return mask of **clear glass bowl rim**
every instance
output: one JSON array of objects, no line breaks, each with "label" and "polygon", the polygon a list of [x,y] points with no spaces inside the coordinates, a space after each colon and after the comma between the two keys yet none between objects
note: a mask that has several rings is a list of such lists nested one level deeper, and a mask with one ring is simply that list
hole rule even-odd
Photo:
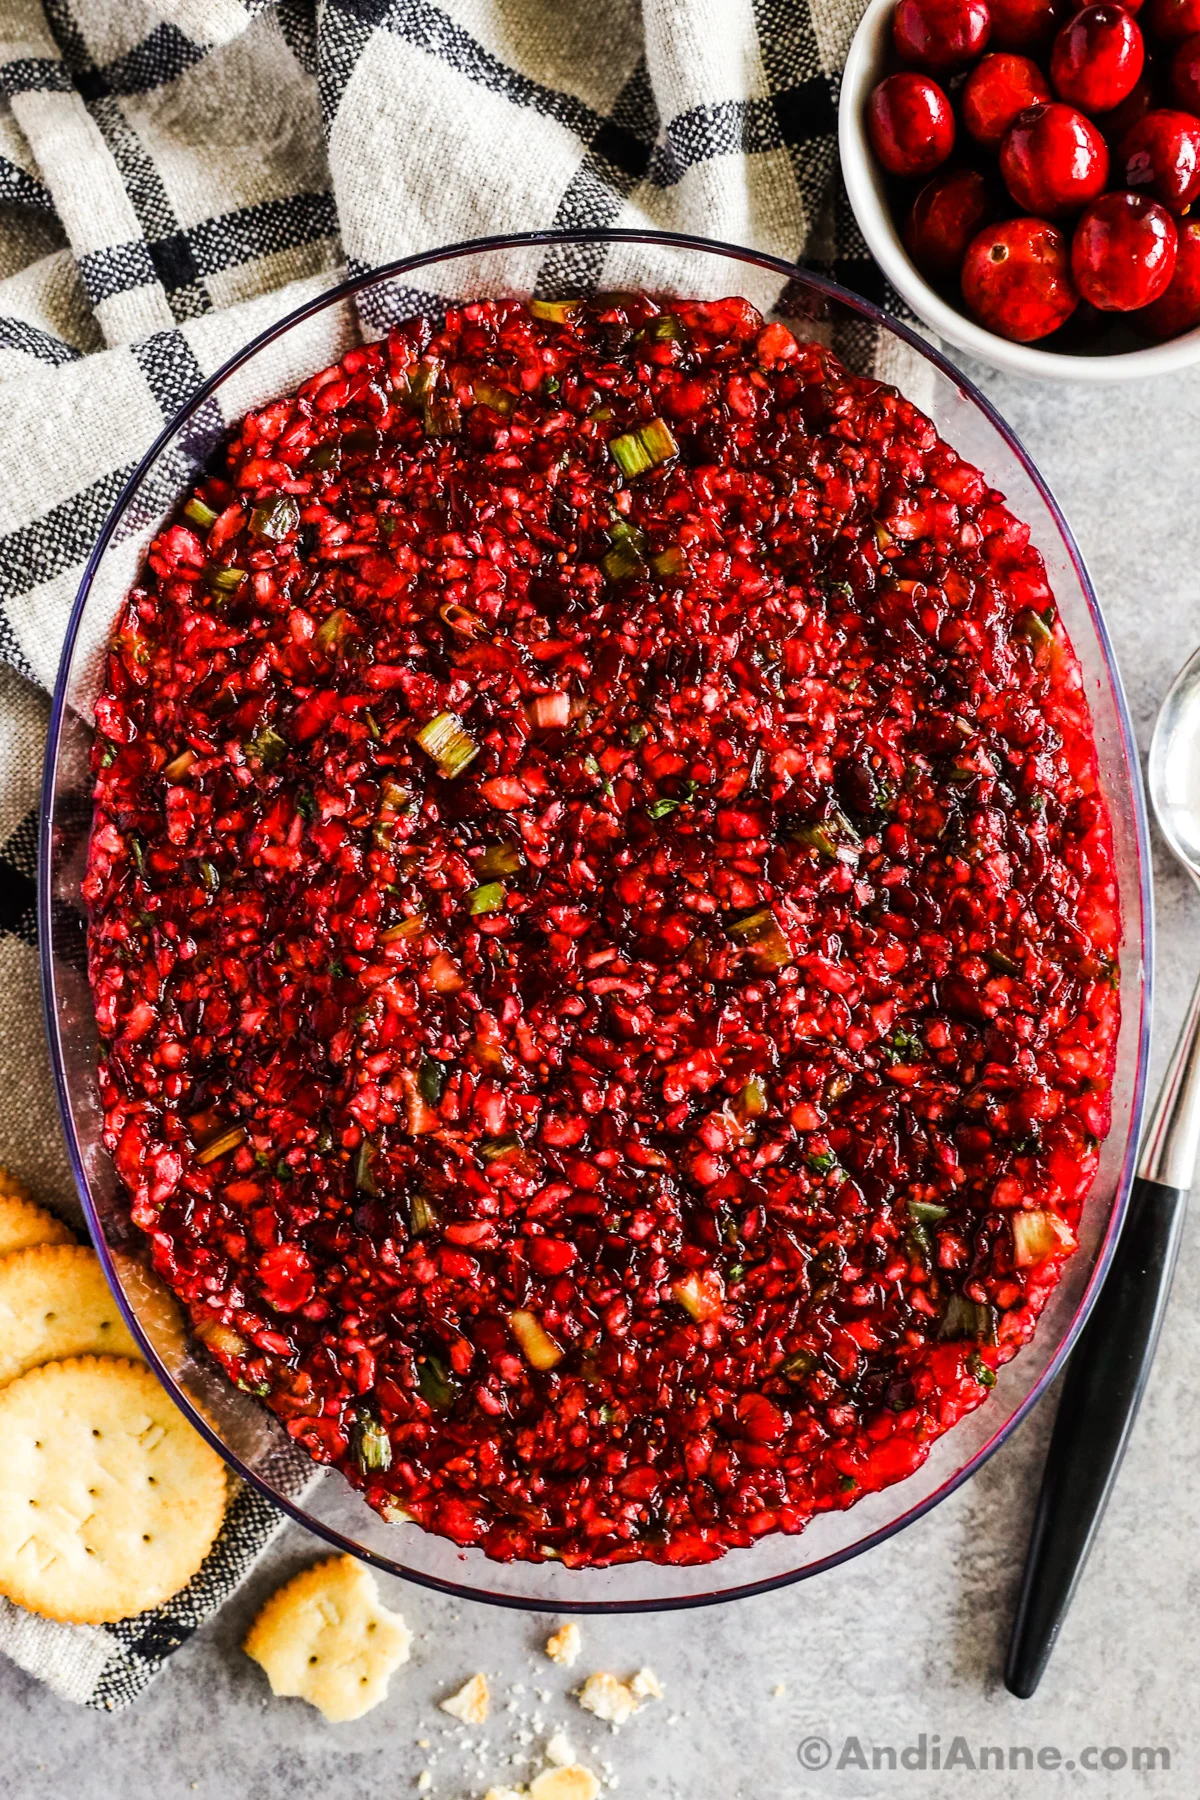
[{"label": "clear glass bowl rim", "polygon": [[[55,1088],[72,1173],[94,1245],[123,1317],[151,1367],[186,1417],[241,1479],[309,1531],[345,1553],[432,1590],[513,1610],[565,1614],[665,1612],[723,1603],[783,1588],[850,1561],[911,1525],[959,1488],[1006,1442],[1058,1375],[1091,1310],[1113,1256],[1128,1205],[1145,1102],[1153,978],[1153,895],[1147,806],[1133,726],[1111,639],[1081,552],[1053,493],[1014,431],[979,388],[941,352],[903,322],[824,275],[768,253],[689,233],[610,228],[576,228],[496,234],[420,252],[348,277],[284,315],[224,362],[161,429],[118,494],[85,566],[66,631],[51,707],[39,814],[37,920],[43,1009]],[[54,1006],[51,861],[55,773],[72,653],[98,566],[131,499],[161,451],[232,372],[299,323],[369,287],[439,264],[487,252],[564,245],[618,244],[655,245],[727,258],[802,281],[818,293],[903,341],[963,391],[1005,441],[1045,503],[1066,548],[1088,607],[1111,687],[1130,782],[1142,920],[1142,974],[1137,1055],[1127,1147],[1099,1254],[1075,1313],[1039,1379],[983,1445],[932,1492],[876,1531],[797,1569],[709,1593],[640,1600],[548,1600],[493,1592],[399,1564],[354,1541],[282,1493],[234,1453],[170,1374],[144,1331],[119,1278],[88,1183],[74,1124]]]}]

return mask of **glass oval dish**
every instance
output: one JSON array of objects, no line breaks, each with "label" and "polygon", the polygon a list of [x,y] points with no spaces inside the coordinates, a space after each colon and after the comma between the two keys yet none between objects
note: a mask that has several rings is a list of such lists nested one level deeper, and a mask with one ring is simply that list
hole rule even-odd
[{"label": "glass oval dish", "polygon": [[[1152,931],[1146,815],[1133,737],[1108,635],[1079,551],[1050,491],[1010,429],[964,377],[906,328],[833,283],[766,255],[677,234],[595,231],[531,233],[464,244],[410,258],[346,282],[274,324],[209,379],[152,445],[120,495],[89,561],[71,617],[53,701],[40,828],[39,930],[49,1039],[68,1150],[95,1242],[128,1322],[165,1386],[235,1471],[326,1541],[400,1576],[465,1597],[548,1611],[654,1610],[716,1602],[796,1580],[854,1556],[916,1519],[978,1469],[1031,1407],[1063,1361],[1107,1266],[1132,1179],[1145,1080]],[[572,1572],[557,1562],[499,1564],[407,1523],[385,1523],[337,1472],[320,1472],[295,1450],[277,1419],[188,1344],[142,1262],[141,1235],[131,1226],[101,1132],[96,1077],[97,1039],[87,981],[80,886],[92,813],[88,758],[104,643],[151,536],[234,422],[252,406],[287,393],[363,335],[374,338],[414,311],[436,311],[449,298],[572,293],[600,287],[714,298],[738,292],[807,335],[829,340],[852,365],[878,343],[882,362],[960,453],[981,467],[1031,529],[1083,668],[1115,836],[1124,924],[1121,975],[1124,1002],[1113,1098],[1113,1124],[1083,1216],[1079,1248],[1044,1312],[1035,1339],[1004,1370],[987,1402],[937,1442],[919,1472],[841,1512],[819,1515],[801,1536],[772,1535],[709,1564],[681,1568],[646,1562]]]}]

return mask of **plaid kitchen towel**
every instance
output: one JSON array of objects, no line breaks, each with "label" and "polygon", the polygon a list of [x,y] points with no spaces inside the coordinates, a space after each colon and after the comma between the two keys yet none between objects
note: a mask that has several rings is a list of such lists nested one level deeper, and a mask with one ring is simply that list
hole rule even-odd
[{"label": "plaid kitchen towel", "polygon": [[[150,441],[202,379],[265,325],[350,270],[472,237],[540,227],[656,226],[690,231],[817,263],[868,296],[882,287],[835,184],[837,78],[863,0],[286,0],[0,0],[0,666],[0,865],[0,1160],[76,1216],[42,1041],[34,938],[35,806],[49,690],[81,568],[115,496]],[[104,1631],[51,1625],[0,1602],[0,1647],[69,1698],[106,1708],[126,1704],[243,1576],[280,1520],[258,1496],[242,1491],[206,1567],[181,1597],[153,1614]],[[356,320],[327,312],[279,375],[282,388],[346,348]],[[604,252],[548,252],[543,275],[560,283],[604,281]]]}]

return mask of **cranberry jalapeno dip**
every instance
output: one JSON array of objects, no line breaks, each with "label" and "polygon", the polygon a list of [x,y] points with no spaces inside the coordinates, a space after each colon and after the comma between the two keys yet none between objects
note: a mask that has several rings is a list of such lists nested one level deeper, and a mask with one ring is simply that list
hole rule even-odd
[{"label": "cranberry jalapeno dip", "polygon": [[96,724],[96,810],[86,887],[107,1141],[155,1263],[230,1376],[261,1396],[314,1458],[339,1465],[375,1507],[505,1559],[704,1561],[907,1476],[1027,1338],[1067,1256],[1109,1119],[1120,925],[1111,840],[1079,669],[1027,530],[911,404],[738,301],[664,303],[626,296],[583,303],[488,302],[401,327],[241,423],[222,462],[157,539],[113,637]]}]

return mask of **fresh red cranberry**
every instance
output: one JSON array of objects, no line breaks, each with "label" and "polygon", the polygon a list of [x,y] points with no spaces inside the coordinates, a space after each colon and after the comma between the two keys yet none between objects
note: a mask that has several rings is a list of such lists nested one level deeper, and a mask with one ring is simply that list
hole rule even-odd
[{"label": "fresh red cranberry", "polygon": [[1056,27],[1058,8],[1055,0],[990,0],[991,26],[990,42],[993,49],[999,49],[1030,52],[1048,44]]},{"label": "fresh red cranberry", "polygon": [[1186,112],[1167,109],[1157,109],[1149,112],[1129,130],[1121,144],[1119,154],[1123,167],[1123,182],[1130,189],[1147,192],[1175,213],[1183,213],[1200,194],[1200,119]]},{"label": "fresh red cranberry", "polygon": [[1141,75],[1145,56],[1142,34],[1138,24],[1121,5],[1097,4],[1085,7],[1062,27],[1055,38],[1050,61],[1050,79],[1059,98],[1089,113],[1108,111],[1118,105],[1133,89]]},{"label": "fresh red cranberry", "polygon": [[992,332],[1019,342],[1030,342],[1045,337],[1065,323],[1077,305],[1078,296],[1072,282],[1066,238],[1057,227],[1042,219],[1020,218],[985,227],[968,248],[962,272],[962,294],[971,313]]},{"label": "fresh red cranberry", "polygon": [[1180,45],[1173,58],[1170,73],[1170,92],[1177,105],[1190,112],[1200,115],[1200,31],[1189,37]]},{"label": "fresh red cranberry", "polygon": [[1200,219],[1188,219],[1178,226],[1178,251],[1174,275],[1164,293],[1154,302],[1133,314],[1130,321],[1140,332],[1156,341],[1163,341],[1200,327]]},{"label": "fresh red cranberry", "polygon": [[901,60],[928,70],[939,71],[955,68],[970,61],[982,52],[990,34],[990,15],[986,0],[900,0],[893,15],[893,43]]},{"label": "fresh red cranberry", "polygon": [[1094,115],[1093,123],[1100,129],[1111,149],[1117,150],[1126,133],[1155,106],[1154,87],[1144,72],[1134,87],[1122,102],[1110,111]]},{"label": "fresh red cranberry", "polygon": [[967,78],[961,97],[963,123],[971,137],[986,148],[998,149],[1006,131],[1020,112],[1035,104],[1052,100],[1051,90],[1042,72],[1032,59],[1009,51],[986,55]]},{"label": "fresh red cranberry", "polygon": [[1200,32],[1200,0],[1150,0],[1149,23],[1153,34],[1168,43],[1180,42],[1195,34]]},{"label": "fresh red cranberry", "polygon": [[953,279],[960,271],[967,247],[987,218],[991,208],[986,180],[977,170],[966,168],[940,171],[920,190],[904,228],[904,242],[917,268],[934,282]]},{"label": "fresh red cranberry", "polygon": [[1066,214],[1086,204],[1105,189],[1109,167],[1109,153],[1101,133],[1080,112],[1062,103],[1053,102],[1029,107],[1014,120],[1001,145],[1000,162],[1002,176],[1017,205],[1029,213],[1051,217]]},{"label": "fresh red cranberry", "polygon": [[887,171],[898,176],[921,176],[930,174],[947,159],[954,144],[955,132],[953,112],[944,91],[926,76],[904,70],[885,79],[874,89],[868,104],[868,130],[875,153]]},{"label": "fresh red cranberry", "polygon": [[1163,206],[1144,195],[1120,191],[1103,195],[1086,209],[1075,228],[1071,252],[1071,270],[1080,295],[1102,311],[1131,311],[1148,305],[1164,293],[1172,278],[1177,256],[1178,238],[1175,222]]}]

